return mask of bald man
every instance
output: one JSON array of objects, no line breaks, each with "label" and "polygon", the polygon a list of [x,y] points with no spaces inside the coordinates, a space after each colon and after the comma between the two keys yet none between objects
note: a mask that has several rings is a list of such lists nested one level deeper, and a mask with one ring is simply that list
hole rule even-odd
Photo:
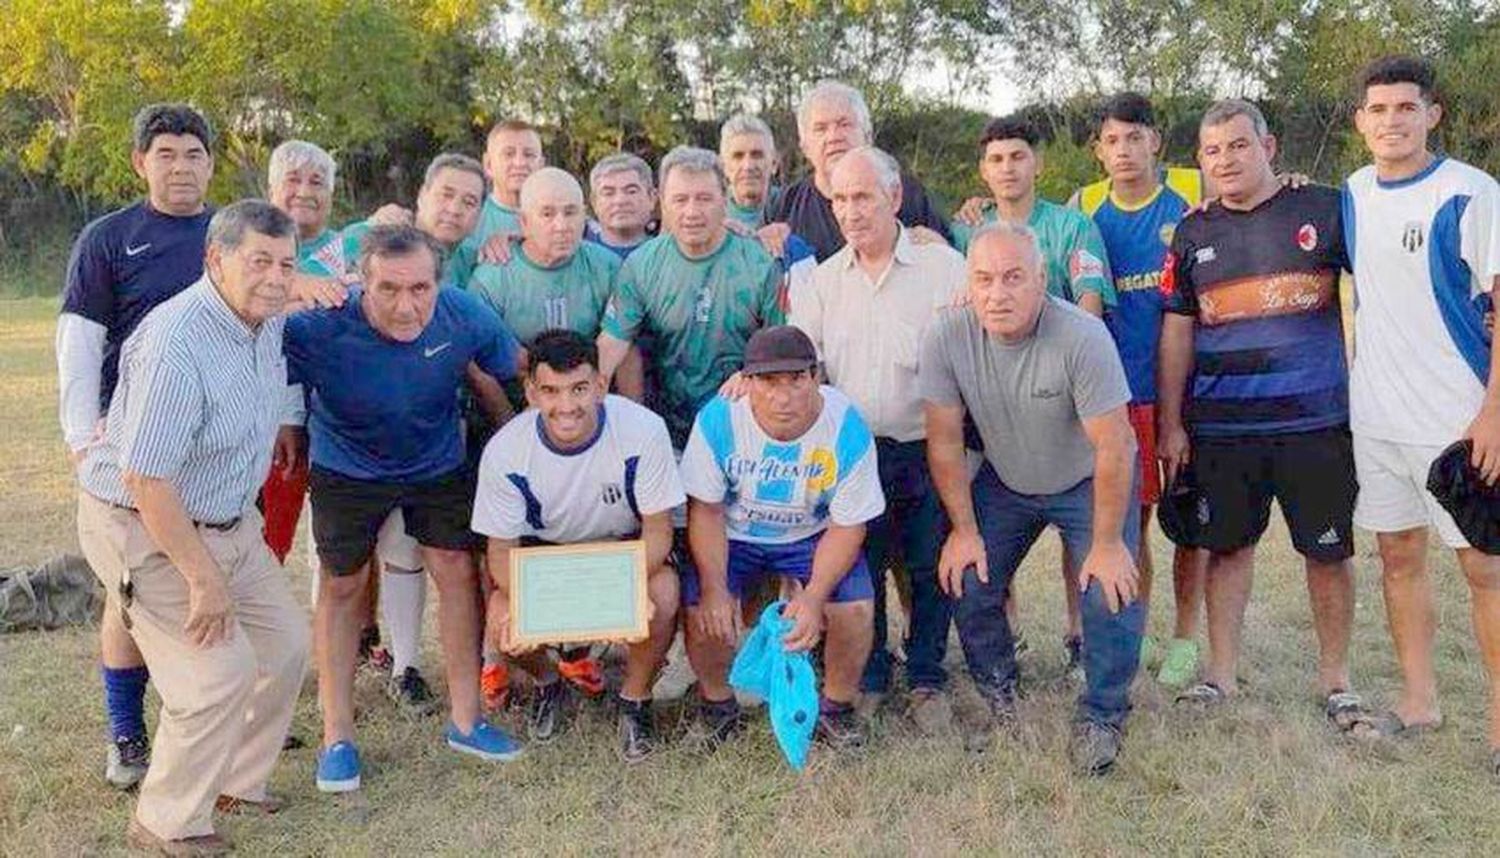
[{"label": "bald man", "polygon": [[521,342],[528,342],[547,329],[568,329],[591,338],[598,336],[605,306],[621,263],[616,256],[603,248],[582,241],[586,212],[582,187],[573,176],[555,167],[542,167],[527,178],[519,192],[521,240],[505,262],[480,265],[472,278],[471,289],[500,315]]}]

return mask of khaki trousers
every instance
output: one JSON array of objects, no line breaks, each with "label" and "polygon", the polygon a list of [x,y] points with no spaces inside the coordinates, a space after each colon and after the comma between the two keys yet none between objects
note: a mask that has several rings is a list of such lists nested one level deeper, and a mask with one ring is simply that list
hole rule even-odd
[{"label": "khaki trousers", "polygon": [[265,787],[287,734],[308,658],[310,632],[308,614],[295,602],[283,573],[263,541],[261,517],[253,510],[231,530],[198,527],[199,534],[225,576],[234,618],[231,637],[205,649],[188,642],[183,631],[189,611],[189,589],[182,575],[153,543],[138,514],[80,493],[77,521],[82,551],[111,597],[107,610],[119,610],[118,586],[127,568],[135,593],[128,611],[133,639],[141,651],[163,703],[149,770],[141,786],[136,815],[141,825],[160,838],[175,839],[211,834],[215,799],[222,794],[257,802],[265,798]]}]

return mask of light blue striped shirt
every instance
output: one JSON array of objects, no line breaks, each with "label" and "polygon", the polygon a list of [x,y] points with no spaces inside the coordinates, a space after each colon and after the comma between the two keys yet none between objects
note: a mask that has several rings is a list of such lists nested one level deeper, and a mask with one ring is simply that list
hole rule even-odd
[{"label": "light blue striped shirt", "polygon": [[288,388],[282,346],[283,318],[275,317],[252,330],[230,308],[206,275],[198,282],[151,312],[126,342],[121,353],[119,382],[108,412],[104,440],[91,449],[79,476],[83,490],[104,501],[131,507],[136,505],[123,481],[124,470],[168,481],[176,488],[191,519],[201,522],[222,523],[240,516],[253,504],[269,470],[275,437],[280,425],[302,423],[300,388]]}]

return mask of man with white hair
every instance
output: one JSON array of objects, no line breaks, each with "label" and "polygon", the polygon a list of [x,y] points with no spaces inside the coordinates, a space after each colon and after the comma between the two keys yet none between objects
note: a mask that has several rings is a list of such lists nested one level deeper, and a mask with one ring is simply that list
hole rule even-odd
[{"label": "man with white hair", "polygon": [[867,146],[850,150],[831,169],[831,202],[846,244],[815,269],[810,289],[792,298],[791,322],[804,330],[818,349],[829,382],[852,399],[874,434],[879,482],[888,503],[884,512],[868,522],[863,555],[874,575],[874,644],[863,672],[861,691],[874,702],[890,691],[892,665],[886,646],[885,568],[905,569],[912,587],[911,625],[906,645],[908,682],[912,692],[912,715],[923,731],[940,732],[951,720],[951,709],[942,693],[948,677],[942,665],[950,620],[949,604],[938,588],[936,564],[947,525],[927,468],[918,357],[922,336],[939,309],[951,305],[963,289],[966,275],[964,257],[943,243],[914,244],[896,216],[902,202],[902,180],[897,162],[882,150]]},{"label": "man with white hair", "polygon": [[[938,578],[955,601],[954,615],[970,673],[988,705],[993,727],[1005,727],[1016,720],[1017,674],[1013,639],[1005,608],[1011,578],[1045,527],[1056,526],[1080,564],[1086,684],[1077,704],[1073,757],[1081,773],[1102,775],[1118,758],[1145,617],[1134,559],[1139,510],[1131,488],[1137,473],[1135,438],[1126,413],[1130,393],[1123,367],[1104,323],[1074,305],[1047,294],[1044,261],[1035,233],[1025,226],[1001,222],[980,228],[971,242],[968,260],[969,306],[943,309],[924,334],[919,369],[925,412],[929,467],[952,526],[941,551]],[[964,414],[968,413],[985,442],[985,463],[972,477],[964,442]],[[984,747],[985,733],[971,735],[975,750]]]},{"label": "man with white hair", "polygon": [[586,214],[582,189],[575,177],[556,167],[543,167],[527,179],[520,192],[520,243],[504,263],[479,265],[471,282],[471,289],[497,312],[521,343],[528,343],[547,329],[568,329],[593,339],[598,335],[606,303],[621,263],[614,254],[595,244],[582,242]]},{"label": "man with white hair", "polygon": [[652,225],[656,215],[657,193],[650,166],[636,155],[620,152],[602,158],[592,168],[589,178],[591,207],[595,218],[586,227],[585,238],[611,251],[623,260],[655,234]]},{"label": "man with white hair", "polygon": [[[803,97],[797,112],[799,146],[812,167],[812,174],[787,187],[767,212],[766,219],[770,224],[781,224],[810,243],[819,261],[825,261],[845,243],[831,204],[831,168],[848,151],[875,142],[869,108],[858,89],[836,81],[822,81]],[[948,228],[921,184],[913,177],[903,174],[901,206],[897,217],[908,228],[923,227],[948,240]]]}]

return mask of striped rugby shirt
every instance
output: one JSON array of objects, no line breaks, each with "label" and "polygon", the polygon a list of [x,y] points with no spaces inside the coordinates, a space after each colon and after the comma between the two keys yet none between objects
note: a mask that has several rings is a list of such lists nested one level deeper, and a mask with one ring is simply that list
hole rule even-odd
[{"label": "striped rugby shirt", "polygon": [[136,505],[122,479],[126,470],[172,483],[190,518],[198,522],[223,523],[237,518],[254,503],[270,467],[275,437],[281,424],[302,424],[301,390],[287,387],[282,345],[283,317],[272,318],[253,330],[235,315],[206,274],[190,287],[159,306],[138,327],[122,348],[119,381],[109,409],[104,441],[91,449],[79,475],[83,490],[103,501],[130,508]]}]

